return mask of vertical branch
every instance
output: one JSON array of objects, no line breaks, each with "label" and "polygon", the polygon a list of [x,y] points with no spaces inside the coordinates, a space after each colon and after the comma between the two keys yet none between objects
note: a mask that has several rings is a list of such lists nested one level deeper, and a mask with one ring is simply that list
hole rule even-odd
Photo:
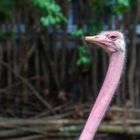
[{"label": "vertical branch", "polygon": [[[43,44],[44,54],[45,55],[48,66],[48,68],[50,76],[50,81],[53,81],[53,83],[50,83],[55,85],[53,86],[56,87],[58,89],[60,89],[60,85],[59,80],[58,82],[55,76],[54,67],[53,69],[54,65],[50,55],[50,48],[49,50],[50,44],[49,36],[47,33],[44,37],[44,35],[41,35],[41,39]],[[51,86],[53,85],[49,85]]]},{"label": "vertical branch", "polygon": [[[135,98],[136,102],[135,100],[136,106],[136,108],[139,108],[140,106],[140,100],[139,102],[140,96],[140,91],[139,93],[140,89],[140,85],[139,87],[140,83],[140,58],[139,51],[140,53],[139,49],[140,50],[139,48],[140,46],[136,45],[136,65],[134,75],[135,86],[134,84],[135,93],[136,97]],[[138,118],[140,116],[139,114]],[[139,20],[140,22],[140,19]]]},{"label": "vertical branch", "polygon": [[[0,64],[0,90],[2,87],[2,80],[3,82],[2,78],[3,79],[2,75],[3,71],[2,70],[2,66]],[[0,60],[4,59],[3,58],[3,46],[1,42],[0,43]],[[4,103],[2,101],[2,97],[3,97],[1,93],[0,91],[0,104]],[[2,24],[0,22],[0,29],[2,29]]]},{"label": "vertical branch", "polygon": [[93,79],[92,83],[93,83],[92,87],[94,87],[93,90],[94,96],[92,97],[96,98],[97,94],[96,96],[98,89],[98,82],[97,84],[98,78],[98,68],[97,67],[98,63],[97,58],[98,60],[98,54],[97,50],[94,50],[97,48],[93,48],[93,51],[94,61],[92,65],[92,81]]},{"label": "vertical branch", "polygon": [[[17,36],[19,29],[19,25],[18,27],[19,23],[19,16],[20,18],[19,13],[20,12],[16,9],[13,9],[13,13],[12,24],[12,28],[15,29],[16,27],[16,32],[14,32],[14,34],[12,38],[12,42],[13,46],[12,51],[12,56],[13,60],[12,58],[13,67],[13,71],[19,71],[18,62],[19,58],[18,51],[19,53],[19,49],[16,39],[16,34]],[[20,105],[20,94],[17,93],[20,93],[20,89],[19,88],[15,88],[15,90],[14,94],[15,98],[12,100],[16,103],[14,105],[13,103],[13,108],[14,108],[18,109]],[[13,76],[13,80],[14,80],[16,84],[17,80],[15,76]]]},{"label": "vertical branch", "polygon": [[[140,108],[140,99],[139,101],[140,97],[140,91],[139,93],[140,89],[140,85],[139,87],[140,83],[140,55],[137,55],[137,61],[136,74],[135,76],[136,82],[135,90],[136,89],[135,91],[137,96],[136,101],[137,99],[136,103],[137,101],[137,108]],[[140,54],[140,44],[137,48],[137,54]]]},{"label": "vertical branch", "polygon": [[[7,42],[5,44],[6,47],[5,52],[6,53],[5,58],[4,58],[7,63],[11,66],[12,66],[12,57],[11,53],[12,47],[11,39],[6,36],[7,38]],[[7,82],[5,86],[8,87],[10,87],[12,84],[12,75],[11,71],[8,70],[6,75],[7,81],[5,82]],[[9,107],[10,102],[11,98],[11,97],[9,93],[6,97],[6,109],[4,110],[8,111],[6,110],[10,111],[11,110],[11,106]],[[5,24],[6,32],[10,32],[11,30],[11,21],[9,20],[5,22]]]},{"label": "vertical branch", "polygon": [[137,37],[136,34],[135,30],[136,32],[136,27],[138,22],[140,18],[140,4],[138,4],[136,12],[136,17],[134,21],[133,25],[130,26],[132,27],[131,32],[132,36],[131,41],[132,41],[131,48],[130,60],[131,60],[130,62],[128,74],[128,78],[129,90],[130,97],[134,108],[135,106],[136,108],[135,99],[137,98],[136,95],[134,87],[135,87],[135,82],[134,78],[136,66],[136,60],[137,56],[136,49],[136,41]]},{"label": "vertical branch", "polygon": [[[65,78],[66,72],[65,74],[66,64],[66,55],[67,51],[66,53],[67,49],[67,40],[68,42],[67,35],[67,24],[63,23],[62,26],[62,31],[63,29],[62,36],[62,45],[61,60],[61,64],[60,62],[61,70],[60,77],[61,81],[60,79],[61,83],[65,84],[64,83]],[[65,17],[67,17],[68,11],[68,6],[63,0],[62,10]]]},{"label": "vertical branch", "polygon": [[[6,57],[8,57],[6,59],[10,66],[12,64],[11,57],[11,49],[12,51],[11,41],[12,40],[8,39],[6,44],[7,46],[7,51],[6,55],[7,53]],[[12,82],[12,73],[9,71],[8,70],[7,77],[7,83],[8,81],[7,86],[11,86]],[[11,26],[9,21],[5,24],[6,26],[6,32],[7,32],[11,31],[9,30],[9,26]]]},{"label": "vertical branch", "polygon": [[[127,81],[127,76],[128,78],[127,73],[127,68],[125,68],[126,72],[125,73],[122,77],[122,79],[121,86],[122,84],[121,88],[121,92],[120,97],[122,97],[122,98],[121,102],[122,100],[121,104],[122,106],[126,106],[126,103],[129,101],[126,101],[130,99],[127,98],[128,94]],[[129,19],[129,13],[125,13],[123,14],[122,27],[124,34],[127,34],[127,29],[126,29]],[[127,67],[126,65],[125,67]]]},{"label": "vertical branch", "polygon": [[[55,78],[57,84],[58,83],[59,83],[58,69],[58,32],[56,28],[57,27],[53,27],[53,74]],[[60,88],[60,85],[59,86]]]},{"label": "vertical branch", "polygon": [[[121,84],[118,89],[117,91],[116,98],[116,102],[117,106],[120,106],[121,104],[121,99],[122,93],[121,88],[122,90],[122,84]],[[116,16],[115,17],[115,30],[119,30],[117,29],[121,28],[122,24],[122,21],[121,24],[118,18],[120,17]],[[121,81],[121,83],[122,83],[122,82]]]}]

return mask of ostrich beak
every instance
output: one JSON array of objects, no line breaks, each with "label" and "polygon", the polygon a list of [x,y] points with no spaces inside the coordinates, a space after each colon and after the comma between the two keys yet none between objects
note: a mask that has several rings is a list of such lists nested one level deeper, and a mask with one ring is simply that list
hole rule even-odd
[{"label": "ostrich beak", "polygon": [[87,41],[92,42],[92,41],[94,37],[95,36],[86,36],[85,39]]},{"label": "ostrich beak", "polygon": [[97,35],[95,36],[86,36],[85,39],[87,41],[98,45],[103,48],[106,52],[111,52],[109,51],[114,52],[116,51],[116,50],[114,46],[114,43],[103,36]]},{"label": "ostrich beak", "polygon": [[86,36],[85,39],[86,41],[94,43],[101,42],[102,42],[102,38],[99,36]]},{"label": "ostrich beak", "polygon": [[98,45],[104,48],[105,44],[106,44],[106,40],[102,37],[98,35],[96,36],[86,36],[85,39],[87,41]]}]

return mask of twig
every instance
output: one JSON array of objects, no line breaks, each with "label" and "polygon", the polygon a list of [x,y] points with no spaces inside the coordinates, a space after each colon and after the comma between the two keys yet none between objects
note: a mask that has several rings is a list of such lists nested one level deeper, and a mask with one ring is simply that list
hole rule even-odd
[{"label": "twig", "polygon": [[4,66],[9,69],[12,73],[22,81],[32,92],[46,107],[46,108],[50,110],[50,113],[51,111],[54,115],[54,112],[51,107],[43,98],[35,89],[28,81],[17,72],[13,70],[12,69],[7,63],[2,61],[3,60],[0,60],[0,64]]},{"label": "twig", "polygon": [[24,136],[20,138],[15,138],[13,139],[14,138],[11,139],[11,138],[7,140],[43,140],[42,139],[44,136],[37,134],[39,135],[28,136]]}]

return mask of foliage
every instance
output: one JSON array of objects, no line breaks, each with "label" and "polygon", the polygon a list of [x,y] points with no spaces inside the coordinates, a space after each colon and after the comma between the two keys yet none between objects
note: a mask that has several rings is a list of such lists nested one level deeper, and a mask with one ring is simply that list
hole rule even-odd
[{"label": "foliage", "polygon": [[84,33],[83,29],[79,29],[75,30],[73,33],[72,31],[72,36],[79,37],[83,35],[84,35]]},{"label": "foliage", "polygon": [[98,10],[104,8],[106,10],[107,14],[108,15],[117,14],[121,14],[127,11],[128,11],[131,6],[132,2],[132,0],[106,0],[102,1],[94,0],[92,2],[92,6],[94,6],[93,11],[97,13],[99,16],[101,11],[102,13],[102,10]]},{"label": "foliage", "polygon": [[[13,1],[11,0],[2,0],[0,3],[0,23],[8,21],[12,16],[12,12],[11,11],[14,5]],[[8,38],[12,36],[12,31],[2,32],[0,29],[0,42],[4,41]]]},{"label": "foliage", "polygon": [[42,15],[40,19],[41,23],[45,26],[52,25],[61,25],[59,24],[63,21],[65,22],[67,21],[63,14],[62,14],[60,6],[53,0],[31,0],[33,5],[41,12],[43,16]]},{"label": "foliage", "polygon": [[130,0],[117,0],[113,2],[112,0],[106,0],[105,3],[105,7],[109,12],[109,14],[113,15],[112,14],[116,15],[121,14],[128,11],[129,10],[131,5],[130,4]]},{"label": "foliage", "polygon": [[13,2],[10,0],[2,0],[0,3],[0,22],[8,20],[11,16],[12,14],[11,15],[11,10],[13,6]]},{"label": "foliage", "polygon": [[95,20],[90,20],[88,30],[90,34],[95,34],[101,30],[102,30],[103,26],[102,20],[98,20],[101,19],[100,16],[101,15],[102,15],[103,10],[101,9],[105,9],[107,17],[108,16],[117,15],[122,14],[129,11],[131,7],[134,2],[131,0],[106,0],[102,1],[96,0],[92,0],[91,3],[92,13],[97,13],[93,15],[95,16],[93,16]]},{"label": "foliage", "polygon": [[[45,26],[52,25],[60,25],[61,21],[66,22],[66,18],[63,15],[61,11],[61,9],[59,5],[53,0],[31,0],[31,2],[42,14],[42,16],[40,18],[41,23]],[[25,3],[25,5],[27,4],[26,1],[22,2],[24,1],[19,1],[18,3],[13,0],[2,0],[0,3],[0,23],[3,22],[8,21],[12,16],[12,8],[18,8],[20,5],[20,9]],[[11,36],[12,32],[8,32],[10,31],[3,33],[1,30],[0,32],[0,41],[4,41],[5,40]]]},{"label": "foliage", "polygon": [[[91,53],[88,48],[82,47],[84,46],[79,46],[78,49],[78,57],[76,62],[77,66],[82,66],[84,68],[84,72],[86,70],[88,70],[89,66],[90,66],[92,61],[92,57]],[[76,37],[80,37],[84,35],[84,30],[80,28],[81,29],[78,29],[73,32],[72,31],[72,36]]]},{"label": "foliage", "polygon": [[89,28],[88,28],[90,36],[91,35],[96,34],[98,32],[102,30],[103,24],[102,22],[98,21],[91,21],[89,24]]},{"label": "foliage", "polygon": [[0,42],[5,41],[9,38],[12,37],[13,33],[12,31],[8,31],[4,33],[0,32]]},{"label": "foliage", "polygon": [[92,55],[90,50],[82,46],[79,46],[78,49],[78,56],[79,56],[76,63],[78,66],[84,65],[85,66],[90,66],[92,62]]}]

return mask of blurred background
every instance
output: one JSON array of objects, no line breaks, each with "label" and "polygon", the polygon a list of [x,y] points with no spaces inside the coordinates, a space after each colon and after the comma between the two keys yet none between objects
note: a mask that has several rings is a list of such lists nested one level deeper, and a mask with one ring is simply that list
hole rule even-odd
[{"label": "blurred background", "polygon": [[82,37],[86,35],[94,35],[99,32],[106,30],[118,30],[124,33],[127,45],[127,54],[125,70],[118,89],[110,107],[107,112],[96,136],[95,140],[136,140],[140,139],[140,0],[52,0],[1,0],[0,3],[0,139],[11,140],[74,140],[79,136],[101,86],[107,70],[108,64],[108,56],[103,50],[97,47],[93,47],[82,40]]}]

